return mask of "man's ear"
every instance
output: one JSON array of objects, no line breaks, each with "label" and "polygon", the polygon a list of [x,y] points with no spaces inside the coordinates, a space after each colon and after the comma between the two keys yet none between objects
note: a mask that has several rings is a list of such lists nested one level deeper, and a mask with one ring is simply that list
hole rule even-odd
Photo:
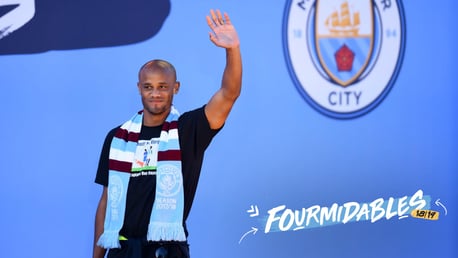
[{"label": "man's ear", "polygon": [[176,94],[178,93],[180,86],[180,82],[178,81],[176,81],[174,85],[173,93]]}]

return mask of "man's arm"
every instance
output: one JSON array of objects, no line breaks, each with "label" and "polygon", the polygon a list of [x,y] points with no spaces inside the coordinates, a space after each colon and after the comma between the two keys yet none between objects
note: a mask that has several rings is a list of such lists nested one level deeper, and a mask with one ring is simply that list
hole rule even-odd
[{"label": "man's arm", "polygon": [[104,187],[103,190],[102,195],[99,202],[96,213],[95,222],[94,242],[93,245],[93,258],[102,258],[105,256],[106,250],[104,248],[97,246],[97,242],[102,233],[103,233],[104,227],[105,214],[107,202],[107,187]]},{"label": "man's arm", "polygon": [[212,129],[218,129],[222,127],[226,120],[231,110],[233,105],[240,94],[241,90],[242,76],[242,64],[239,39],[236,31],[228,15],[224,12],[224,19],[219,10],[215,13],[212,9],[209,14],[211,15],[206,17],[208,24],[212,31],[210,34],[210,40],[216,45],[226,49],[226,64],[223,75],[221,88],[214,94],[205,107],[205,113]]}]

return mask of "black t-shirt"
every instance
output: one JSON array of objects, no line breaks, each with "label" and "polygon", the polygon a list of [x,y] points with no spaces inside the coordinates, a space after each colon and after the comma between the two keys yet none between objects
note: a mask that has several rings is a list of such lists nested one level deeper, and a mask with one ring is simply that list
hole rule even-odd
[{"label": "black t-shirt", "polygon": [[[123,228],[121,229],[120,234],[126,237],[142,237],[146,236],[147,230],[155,196],[156,180],[155,170],[148,169],[154,166],[154,161],[151,161],[151,157],[156,158],[155,155],[148,155],[149,152],[155,154],[154,150],[157,146],[162,126],[150,127],[142,126],[136,155],[139,156],[139,161],[133,163],[133,167],[143,167],[139,171],[131,173],[126,200],[126,209]],[[178,130],[180,147],[182,159],[183,189],[184,187],[184,209],[183,224],[184,226],[190,211],[195,194],[202,165],[205,150],[219,130],[212,130],[205,115],[203,107],[182,114],[179,118],[178,123]],[[118,126],[110,131],[107,135],[104,142],[100,158],[95,182],[104,186],[108,186],[108,165],[110,145]]]}]

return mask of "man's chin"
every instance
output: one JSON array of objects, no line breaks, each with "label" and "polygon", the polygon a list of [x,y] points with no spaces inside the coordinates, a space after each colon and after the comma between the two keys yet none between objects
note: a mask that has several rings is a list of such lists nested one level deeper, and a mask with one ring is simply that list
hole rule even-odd
[{"label": "man's chin", "polygon": [[166,111],[167,113],[167,108],[165,107],[151,107],[144,109],[149,113],[153,115],[160,115],[165,113]]}]

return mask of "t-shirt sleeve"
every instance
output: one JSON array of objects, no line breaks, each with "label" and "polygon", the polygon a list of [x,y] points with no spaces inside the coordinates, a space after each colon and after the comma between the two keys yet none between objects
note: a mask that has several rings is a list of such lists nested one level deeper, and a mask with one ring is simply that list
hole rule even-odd
[{"label": "t-shirt sleeve", "polygon": [[[203,153],[208,146],[211,142],[213,138],[223,127],[216,129],[211,129],[207,118],[205,114],[205,105],[202,107],[185,113],[180,117],[179,124],[182,125],[180,129],[183,132],[179,135],[187,140],[184,141],[193,141],[195,142],[190,146],[194,146],[194,154]],[[180,138],[180,141],[185,139]]]},{"label": "t-shirt sleeve", "polygon": [[117,127],[108,132],[108,133],[104,141],[102,149],[99,160],[98,167],[95,180],[95,183],[105,186],[108,186],[108,177],[109,165],[108,167],[109,161],[109,152],[111,143],[116,131],[119,127]]}]

